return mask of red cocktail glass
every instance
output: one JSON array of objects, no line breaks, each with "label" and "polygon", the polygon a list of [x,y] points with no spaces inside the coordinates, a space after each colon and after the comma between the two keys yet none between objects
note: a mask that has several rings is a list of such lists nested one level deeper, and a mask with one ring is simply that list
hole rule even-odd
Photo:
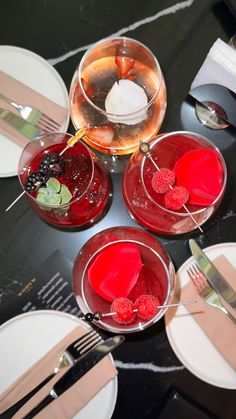
[{"label": "red cocktail glass", "polygon": [[[128,227],[115,227],[104,230],[92,237],[80,250],[75,260],[73,271],[73,289],[78,304],[84,314],[97,312],[104,313],[110,313],[112,303],[114,298],[125,297],[134,303],[142,295],[151,295],[158,299],[159,305],[165,305],[171,302],[175,285],[175,270],[169,255],[159,241],[148,233],[139,229]],[[98,321],[94,318],[93,322],[102,328],[115,333],[129,333],[143,330],[157,322],[163,316],[167,308],[159,308],[155,315],[150,320],[142,320],[137,314],[129,324],[119,324],[113,317],[105,316]],[[138,269],[129,266],[136,262],[132,257],[133,251],[138,252],[138,259],[137,264],[141,263]],[[94,280],[97,284],[94,288]]]},{"label": "red cocktail glass", "polygon": [[[55,176],[51,174],[49,177],[56,179],[56,188],[37,188],[33,191],[26,191],[30,204],[37,214],[41,218],[48,223],[61,228],[71,228],[89,226],[103,216],[107,207],[110,190],[110,182],[109,177],[103,166],[91,150],[83,143],[83,142],[79,141],[72,147],[67,149],[61,156],[63,171]],[[24,189],[29,176],[40,171],[40,165],[43,159],[52,154],[60,154],[65,147],[68,141],[72,136],[66,133],[49,133],[41,136],[26,145],[23,151],[19,163],[18,172],[19,180]],[[63,203],[66,200],[61,198],[62,188],[71,194],[70,199]],[[39,191],[47,197],[39,201],[37,198]],[[60,190],[56,189],[59,183]]]},{"label": "red cocktail glass", "polygon": [[[182,131],[164,134],[157,136],[149,143],[152,157],[159,168],[167,168],[173,170],[181,163],[181,177],[184,187],[186,183],[190,186],[193,197],[191,202],[190,200],[185,204],[188,212],[183,207],[178,210],[172,210],[165,207],[164,202],[164,198],[165,194],[156,193],[152,186],[152,182],[153,176],[157,170],[152,161],[139,150],[134,153],[128,164],[123,177],[123,197],[127,208],[131,216],[140,224],[146,228],[156,233],[172,235],[186,233],[198,228],[194,221],[200,226],[209,219],[219,206],[222,200],[225,189],[227,177],[227,169],[222,155],[215,145],[208,139],[196,133]],[[211,171],[211,163],[216,174],[214,179],[214,171]],[[200,197],[197,201],[195,195],[199,195]],[[209,160],[209,152],[213,162]],[[208,196],[214,197],[209,201]],[[194,219],[190,217],[189,212]],[[196,155],[196,159],[192,158]]]}]

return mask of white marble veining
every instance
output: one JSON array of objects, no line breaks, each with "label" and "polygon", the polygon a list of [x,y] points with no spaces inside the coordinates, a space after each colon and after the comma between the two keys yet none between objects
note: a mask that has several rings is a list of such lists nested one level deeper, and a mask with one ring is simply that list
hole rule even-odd
[{"label": "white marble veining", "polygon": [[159,366],[155,365],[152,363],[125,363],[121,361],[117,360],[116,359],[115,364],[116,368],[131,370],[146,370],[151,371],[155,373],[157,372],[160,373],[168,373],[170,372],[183,370],[186,368],[183,366],[169,366],[171,367]]},{"label": "white marble veining", "polygon": [[[140,20],[133,23],[126,27],[122,28],[116,32],[107,36],[108,37],[112,37],[121,36],[128,32],[133,31],[141,26],[145,25],[154,21],[164,16],[170,15],[175,13],[186,8],[191,7],[195,0],[187,0],[185,1],[179,2],[167,8],[160,11],[153,15]],[[93,45],[93,44],[88,44],[77,48],[73,50],[69,51],[62,55],[54,58],[48,59],[48,61],[51,65],[55,65],[59,63],[64,61],[80,52],[85,51]]]}]

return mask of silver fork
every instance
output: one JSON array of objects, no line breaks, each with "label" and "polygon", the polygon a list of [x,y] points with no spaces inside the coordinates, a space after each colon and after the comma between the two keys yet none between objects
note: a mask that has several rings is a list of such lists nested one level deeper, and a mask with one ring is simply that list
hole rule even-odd
[{"label": "silver fork", "polygon": [[221,300],[220,296],[211,286],[202,272],[201,272],[196,264],[191,265],[188,269],[187,267],[187,272],[191,281],[193,284],[200,297],[208,304],[220,310],[221,311],[236,325],[236,318],[226,309]]},{"label": "silver fork", "polygon": [[79,360],[80,356],[87,352],[95,346],[102,341],[102,337],[93,329],[75,341],[67,347],[65,351],[61,355],[58,364],[50,375],[39,384],[25,396],[13,405],[0,415],[0,417],[5,419],[9,419],[35,394],[45,385],[60,371],[65,367],[72,366]]},{"label": "silver fork", "polygon": [[26,105],[20,104],[7,97],[1,93],[0,94],[0,99],[1,99],[7,103],[15,108],[23,119],[29,122],[36,127],[41,131],[45,132],[56,131],[60,129],[60,125],[48,116],[41,111],[28,105]]}]

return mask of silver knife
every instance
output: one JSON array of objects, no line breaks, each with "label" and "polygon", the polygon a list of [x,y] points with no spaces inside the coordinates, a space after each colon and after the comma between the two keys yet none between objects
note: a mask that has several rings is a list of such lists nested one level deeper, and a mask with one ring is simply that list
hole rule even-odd
[{"label": "silver knife", "polygon": [[236,309],[236,293],[230,285],[222,275],[217,269],[198,245],[193,239],[189,239],[189,244],[191,252],[197,264],[201,271],[205,276],[215,291],[220,294],[229,305],[234,309]]},{"label": "silver knife", "polygon": [[101,343],[87,353],[83,355],[77,363],[73,366],[55,383],[50,392],[41,402],[24,417],[24,419],[31,419],[45,407],[57,398],[67,390],[77,381],[84,375],[103,358],[112,351],[120,345],[125,339],[123,335],[117,335],[112,337]]},{"label": "silver knife", "polygon": [[4,109],[0,108],[0,118],[12,127],[23,135],[31,140],[38,136],[42,134],[43,133],[39,130],[33,125],[14,113]]}]

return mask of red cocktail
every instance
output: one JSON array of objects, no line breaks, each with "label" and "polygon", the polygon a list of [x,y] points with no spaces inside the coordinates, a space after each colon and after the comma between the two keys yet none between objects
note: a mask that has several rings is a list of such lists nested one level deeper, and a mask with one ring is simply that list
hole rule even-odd
[{"label": "red cocktail", "polygon": [[72,147],[68,148],[65,152],[61,153],[66,146],[68,141],[72,136],[68,134],[60,133],[51,133],[40,136],[28,144],[23,151],[20,159],[18,171],[19,177],[22,187],[26,190],[29,201],[32,207],[35,211],[44,221],[59,227],[80,227],[91,224],[104,214],[109,197],[110,187],[110,183],[109,178],[102,164],[83,142],[79,141]]},{"label": "red cocktail", "polygon": [[[216,210],[219,206],[224,194],[227,176],[226,166],[222,155],[213,143],[199,134],[188,132],[175,132],[157,136],[150,143],[151,159],[147,157],[140,151],[135,152],[131,158],[123,177],[123,197],[128,210],[137,221],[146,228],[154,232],[162,234],[179,234],[191,231],[202,225]],[[185,193],[184,205],[175,205],[178,200],[172,191],[158,189],[159,185],[155,185],[155,179],[158,169],[168,169],[174,180],[169,185],[170,190],[177,187],[177,192]],[[165,175],[163,175],[161,181],[165,180]]]},{"label": "red cocktail", "polygon": [[173,295],[175,284],[175,274],[174,267],[168,254],[161,244],[150,234],[139,229],[128,227],[113,227],[105,230],[95,235],[83,246],[75,260],[73,271],[73,287],[76,299],[83,313],[112,313],[118,309],[118,316],[114,315],[103,316],[98,320],[95,315],[93,321],[100,327],[115,333],[120,332],[129,333],[143,330],[158,321],[165,313],[168,307],[157,307],[170,303]]}]

